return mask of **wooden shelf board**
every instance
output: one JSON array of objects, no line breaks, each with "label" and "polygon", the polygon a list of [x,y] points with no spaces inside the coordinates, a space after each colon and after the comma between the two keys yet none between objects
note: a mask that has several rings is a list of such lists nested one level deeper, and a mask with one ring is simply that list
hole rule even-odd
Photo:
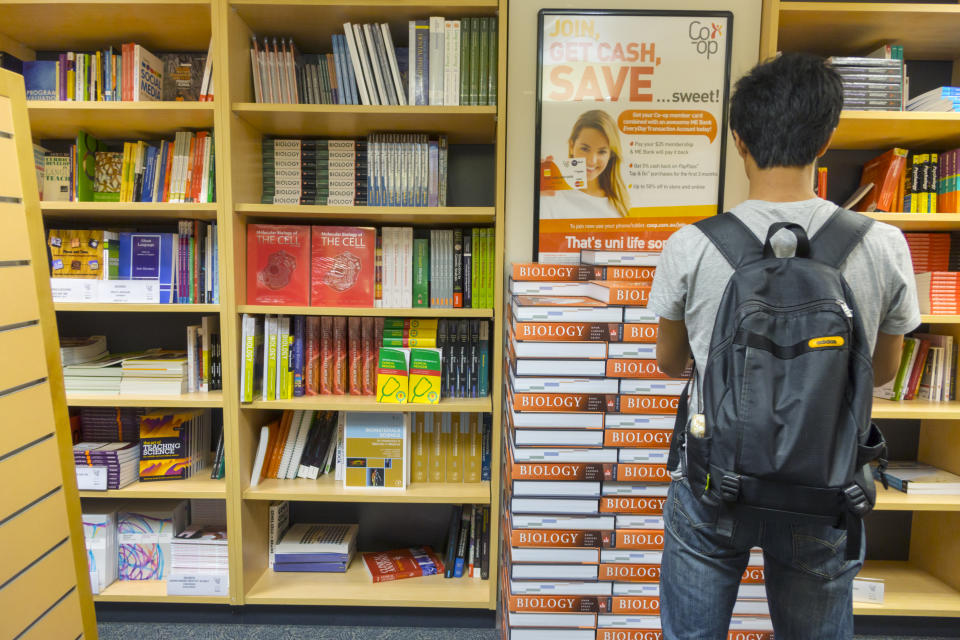
[{"label": "wooden shelf board", "polygon": [[921,322],[928,324],[955,324],[960,323],[960,315],[937,315],[925,314],[921,316]]},{"label": "wooden shelf board", "polygon": [[875,510],[898,511],[960,511],[960,495],[911,495],[892,488],[885,490],[880,482],[876,482],[877,500]]},{"label": "wooden shelf board", "polygon": [[302,220],[319,220],[334,221],[338,220],[365,221],[388,224],[393,223],[440,223],[444,224],[457,223],[490,223],[496,218],[496,209],[492,207],[388,207],[370,206],[340,207],[309,205],[289,205],[255,204],[236,204],[235,211],[251,218],[271,219],[276,218]]},{"label": "wooden shelf board", "polygon": [[960,41],[955,37],[960,25],[960,6],[947,4],[801,2],[780,2],[778,49],[784,51],[802,51],[824,55],[862,55],[885,43],[902,45],[908,59],[931,60],[950,60],[960,57]]},{"label": "wooden shelf board", "polygon": [[153,482],[135,482],[119,490],[97,491],[79,491],[80,498],[151,498],[166,499],[170,498],[215,499],[226,499],[226,483],[224,479],[214,480],[209,478],[210,467],[201,471],[199,475],[188,479]]},{"label": "wooden shelf board", "polygon": [[443,399],[437,404],[400,404],[376,402],[373,396],[352,396],[318,395],[316,396],[305,396],[288,400],[266,401],[257,401],[241,405],[241,408],[275,410],[304,410],[308,409],[325,410],[390,412],[464,412],[473,413],[490,412],[492,406],[491,397],[477,398],[451,398]]},{"label": "wooden shelf board", "polygon": [[129,222],[133,219],[139,220],[169,220],[192,219],[214,221],[217,216],[217,203],[155,203],[133,202],[128,203],[110,202],[62,202],[46,201],[41,203],[41,210],[45,218],[52,219],[75,220],[79,219],[103,221],[118,221]]},{"label": "wooden shelf board", "polygon": [[153,313],[157,312],[172,313],[218,313],[220,309],[220,304],[135,304],[113,303],[72,303],[56,302],[55,311],[104,312],[146,312]]},{"label": "wooden shelf board", "polygon": [[223,391],[213,391],[206,393],[190,393],[178,395],[105,395],[83,394],[67,394],[67,406],[80,407],[209,407],[214,408],[223,406]]},{"label": "wooden shelf board", "polygon": [[943,231],[960,229],[960,213],[941,213],[931,214],[893,213],[876,212],[865,214],[878,221],[893,225],[905,231]]},{"label": "wooden shelf board", "polygon": [[425,19],[432,15],[453,16],[457,17],[493,15],[497,13],[498,4],[496,0],[362,0],[356,2],[349,0],[266,0],[233,0],[229,3],[255,34],[284,34],[293,38],[302,51],[329,51],[331,34],[343,34],[343,23],[350,22],[359,24],[388,21],[395,46],[408,46],[408,21],[412,19]]},{"label": "wooden shelf board", "polygon": [[260,305],[238,305],[238,313],[259,314],[355,316],[390,317],[423,317],[468,318],[489,318],[493,316],[493,309],[463,309],[407,308],[403,309],[385,308],[365,308],[345,307],[341,308],[325,307],[280,306]]},{"label": "wooden shelf board", "polygon": [[944,402],[932,402],[919,400],[905,401],[894,401],[876,398],[873,403],[872,418],[877,419],[960,419],[960,401]]},{"label": "wooden shelf board", "polygon": [[[199,0],[5,0],[0,7],[0,32],[35,51],[96,50],[112,42],[116,48],[119,43],[135,41],[154,53],[170,51],[206,51],[209,45],[211,12],[210,1]],[[110,36],[104,35],[107,28]]]},{"label": "wooden shelf board", "polygon": [[98,138],[127,140],[139,138],[154,139],[171,136],[175,131],[187,129],[212,129],[214,118],[214,102],[93,102],[45,101],[30,101],[28,111],[33,137],[40,139],[73,139],[81,129]]},{"label": "wooden shelf board", "polygon": [[[329,136],[339,138],[361,137],[375,131],[388,130],[394,132],[441,132],[446,134],[450,143],[493,143],[496,129],[496,106],[473,107],[462,106],[406,106],[306,105],[235,103],[232,111],[262,133],[283,136]],[[291,26],[298,23],[285,14],[283,30],[289,34]],[[302,40],[293,35],[298,44]]]},{"label": "wooden shelf board", "polygon": [[919,151],[926,149],[939,150],[960,145],[960,113],[903,112],[865,111],[843,111],[831,148],[844,150],[867,149],[880,149],[897,146]]},{"label": "wooden shelf board", "polygon": [[373,584],[358,554],[345,574],[304,573],[280,573],[267,570],[245,595],[245,604],[282,604],[315,605],[470,608],[488,608],[490,600],[490,581],[469,578],[447,579],[440,575]]},{"label": "wooden shelf board", "polygon": [[855,615],[880,615],[946,617],[960,617],[960,592],[907,562],[895,561],[866,561],[859,575],[862,577],[883,578],[885,582],[884,604],[873,604],[853,603]]},{"label": "wooden shelf board", "polygon": [[490,483],[413,483],[404,491],[376,491],[342,488],[342,482],[334,480],[332,475],[328,474],[316,480],[297,479],[293,480],[283,480],[269,479],[263,480],[256,486],[245,489],[243,493],[244,500],[281,500],[327,502],[373,502],[463,504],[490,504]]},{"label": "wooden shelf board", "polygon": [[200,596],[167,596],[166,591],[166,581],[117,581],[105,588],[100,594],[92,596],[95,602],[146,602],[208,604],[230,604],[230,597]]}]

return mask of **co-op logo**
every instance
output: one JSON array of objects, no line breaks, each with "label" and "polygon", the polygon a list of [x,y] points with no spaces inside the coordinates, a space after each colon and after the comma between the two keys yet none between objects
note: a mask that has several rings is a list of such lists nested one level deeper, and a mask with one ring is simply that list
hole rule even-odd
[{"label": "co-op logo", "polygon": [[708,25],[695,20],[689,24],[688,33],[692,43],[696,48],[698,54],[703,55],[708,59],[719,51],[719,43],[723,33],[723,24],[711,23]]}]

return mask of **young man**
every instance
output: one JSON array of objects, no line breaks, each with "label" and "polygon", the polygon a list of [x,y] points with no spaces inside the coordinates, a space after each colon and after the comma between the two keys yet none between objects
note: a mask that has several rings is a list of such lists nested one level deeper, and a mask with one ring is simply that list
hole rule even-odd
[{"label": "young man", "polygon": [[[794,523],[736,516],[732,535],[717,534],[718,509],[695,498],[684,475],[682,461],[676,470],[664,510],[665,538],[661,583],[661,618],[665,640],[725,640],[740,582],[752,547],[763,547],[765,583],[777,640],[839,639],[853,636],[852,581],[863,560],[845,560],[846,530],[827,525]],[[812,187],[815,160],[826,152],[838,123],[843,101],[841,78],[819,58],[802,54],[786,54],[755,67],[737,83],[731,101],[730,122],[737,151],[743,160],[749,183],[749,199],[731,210],[763,243],[771,223],[790,222],[801,225],[810,238],[836,210],[836,205],[816,197]],[[700,378],[704,374],[715,318],[732,268],[701,230],[691,225],[676,232],[666,244],[656,271],[648,307],[660,316],[657,358],[661,370],[679,378],[693,356]],[[902,232],[888,224],[874,223],[839,268],[851,288],[872,351],[875,386],[892,379],[898,366],[903,334],[919,326],[920,318],[910,255]],[[793,255],[795,235],[783,229],[772,240],[777,257]],[[690,393],[690,414],[697,413],[697,393]]]}]

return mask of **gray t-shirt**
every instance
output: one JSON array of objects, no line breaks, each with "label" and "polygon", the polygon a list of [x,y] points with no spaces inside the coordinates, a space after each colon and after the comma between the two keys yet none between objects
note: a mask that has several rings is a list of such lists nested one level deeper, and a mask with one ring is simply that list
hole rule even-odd
[{"label": "gray t-shirt", "polygon": [[[716,315],[727,283],[734,270],[706,236],[693,225],[680,228],[666,242],[656,270],[647,308],[668,319],[684,321],[699,374],[703,375]],[[872,354],[878,331],[894,335],[906,333],[916,328],[921,321],[910,253],[902,232],[892,225],[876,222],[843,263],[841,271],[852,290]],[[747,200],[731,210],[763,242],[770,224],[781,221],[793,222],[802,226],[811,238],[836,210],[836,205],[822,198],[787,203]],[[782,229],[772,240],[777,256],[792,255],[796,236]],[[691,392],[691,409],[696,405],[696,394]]]}]

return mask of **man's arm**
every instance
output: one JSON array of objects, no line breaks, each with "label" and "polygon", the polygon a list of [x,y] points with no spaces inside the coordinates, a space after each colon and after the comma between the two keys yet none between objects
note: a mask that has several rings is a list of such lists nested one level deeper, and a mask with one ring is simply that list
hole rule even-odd
[{"label": "man's arm", "polygon": [[657,362],[660,369],[669,376],[676,378],[681,378],[690,361],[690,350],[687,331],[685,324],[682,320],[670,320],[661,316],[659,320],[659,327],[657,345]]},{"label": "man's arm", "polygon": [[[901,358],[903,335],[895,335],[878,332],[876,344],[873,356],[874,383],[875,387],[881,386],[891,380],[896,376]],[[659,358],[659,341],[658,343],[658,360]],[[662,319],[661,321],[661,333],[662,331]]]}]

